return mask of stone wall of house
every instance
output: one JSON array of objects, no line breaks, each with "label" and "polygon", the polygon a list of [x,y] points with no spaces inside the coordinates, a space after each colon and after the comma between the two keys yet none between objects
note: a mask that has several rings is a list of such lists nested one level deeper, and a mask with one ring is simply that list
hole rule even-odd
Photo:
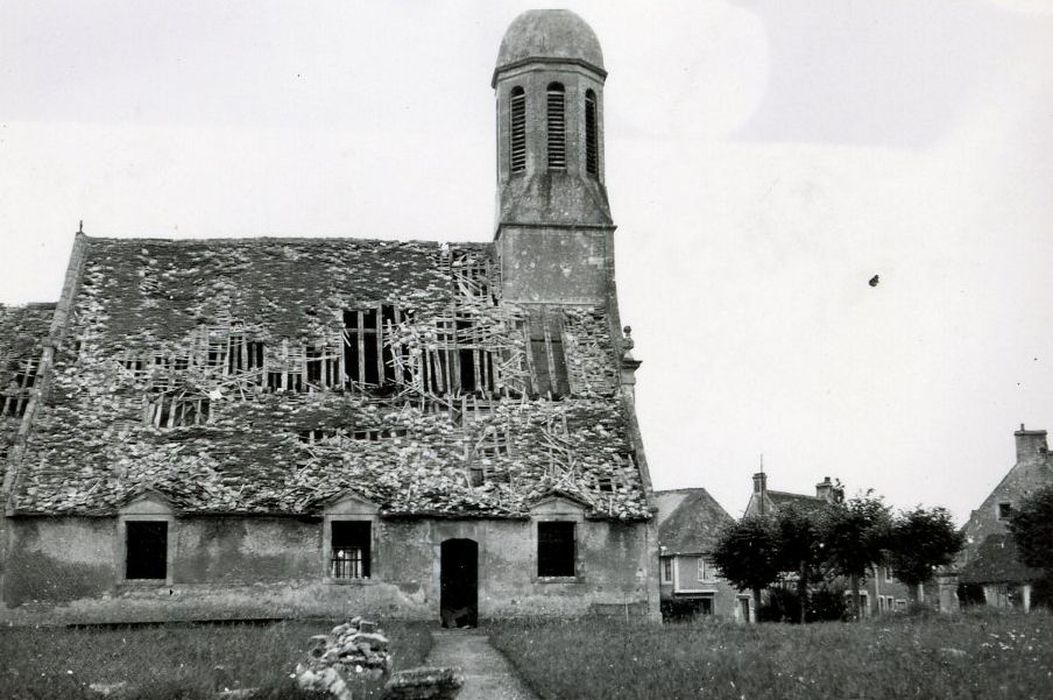
[{"label": "stone wall of house", "polygon": [[1018,507],[1025,498],[1045,486],[1053,484],[1053,457],[1048,450],[1046,430],[1026,430],[1023,425],[1014,434],[1016,445],[1016,463],[976,510],[972,512],[962,531],[966,538],[966,545],[959,556],[957,564],[960,569],[971,561],[986,538],[992,535],[1004,535],[1008,533],[1008,518],[1000,510],[1000,506],[1005,505],[1011,510]]},{"label": "stone wall of house", "polygon": [[[648,591],[649,561],[653,561],[651,524],[587,520],[564,508],[560,514],[542,513],[531,519],[483,519],[379,518],[375,522],[370,579],[337,581],[328,576],[328,553],[324,551],[322,517],[174,517],[170,522],[168,580],[142,583],[123,579],[123,552],[119,517],[23,517],[9,519],[10,547],[4,589],[7,618],[38,613],[66,621],[223,618],[230,617],[339,616],[354,611],[423,620],[440,619],[441,542],[450,539],[470,539],[478,543],[478,610],[480,618],[559,614],[585,614],[598,605],[629,605],[657,615],[658,601]],[[577,524],[576,577],[546,580],[537,577],[537,519],[574,517]]]},{"label": "stone wall of house", "polygon": [[81,599],[90,599],[112,594],[116,585],[115,548],[116,518],[84,518],[80,517],[36,518],[8,518],[9,549],[3,580],[4,585],[3,598],[10,607],[38,603],[59,604]]}]

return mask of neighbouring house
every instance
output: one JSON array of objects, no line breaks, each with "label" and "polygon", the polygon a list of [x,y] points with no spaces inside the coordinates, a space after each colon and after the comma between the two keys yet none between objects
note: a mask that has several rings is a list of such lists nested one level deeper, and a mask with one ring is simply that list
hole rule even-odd
[{"label": "neighbouring house", "polygon": [[791,505],[808,511],[830,503],[838,503],[844,501],[844,490],[839,481],[835,484],[828,476],[816,486],[816,496],[767,489],[767,474],[762,471],[753,474],[753,489],[744,512],[744,517],[756,515],[774,515],[781,508]]},{"label": "neighbouring house", "polygon": [[632,342],[623,332],[615,292],[612,224],[604,181],[604,62],[597,37],[582,19],[564,10],[527,11],[512,22],[500,46],[492,83],[496,93],[498,210],[493,241],[449,244],[345,238],[274,238],[206,240],[122,239],[77,235],[59,303],[3,310],[3,423],[6,458],[0,589],[6,610],[108,620],[367,612],[465,625],[484,617],[610,613],[658,617],[657,537],[647,464],[634,410]]},{"label": "neighbouring house", "polygon": [[658,511],[659,577],[663,619],[681,619],[706,615],[712,615],[744,621],[755,619],[750,595],[739,591],[720,577],[711,556],[721,529],[735,521],[704,488],[686,488],[653,492]]},{"label": "neighbouring house", "polygon": [[[839,480],[835,481],[828,476],[815,485],[815,495],[769,490],[767,486],[767,474],[763,472],[753,474],[753,488],[743,516],[774,516],[782,508],[795,507],[806,511],[810,511],[844,501],[844,489]],[[861,581],[860,600],[860,609],[864,617],[906,610],[910,599],[909,587],[898,580],[888,566],[874,566],[866,577]],[[795,573],[787,573],[787,583],[795,582],[797,578]],[[919,600],[924,600],[926,595],[924,584],[919,592]],[[845,590],[846,599],[851,599],[851,590]]]},{"label": "neighbouring house", "polygon": [[1034,581],[1041,577],[1042,570],[1025,566],[1018,559],[1016,546],[1008,529],[1009,518],[1023,500],[1043,487],[1053,484],[1053,457],[1049,453],[1046,430],[1029,430],[1022,424],[1015,434],[1016,461],[1014,465],[976,510],[972,512],[962,531],[966,538],[966,544],[956,561],[959,574],[959,598],[963,605],[982,604],[996,607],[1030,609]]}]

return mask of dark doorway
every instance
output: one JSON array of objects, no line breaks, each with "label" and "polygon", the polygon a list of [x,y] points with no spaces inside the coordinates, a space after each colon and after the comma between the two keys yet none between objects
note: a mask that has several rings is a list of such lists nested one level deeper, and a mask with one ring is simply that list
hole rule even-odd
[{"label": "dark doorway", "polygon": [[126,579],[165,579],[167,575],[167,521],[127,521],[126,526]]},{"label": "dark doorway", "polygon": [[478,621],[478,593],[477,589],[478,569],[478,546],[475,541],[468,539],[453,539],[442,542],[441,547],[440,573],[441,617],[443,627],[453,627],[476,626]]}]

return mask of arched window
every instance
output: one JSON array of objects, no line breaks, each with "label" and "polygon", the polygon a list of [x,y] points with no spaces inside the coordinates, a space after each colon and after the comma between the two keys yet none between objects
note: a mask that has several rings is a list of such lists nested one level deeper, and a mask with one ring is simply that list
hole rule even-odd
[{"label": "arched window", "polygon": [[566,169],[566,131],[565,108],[565,95],[564,86],[559,83],[550,83],[547,89],[547,116],[548,138],[547,148],[548,168],[562,170]]},{"label": "arched window", "polygon": [[525,171],[526,165],[526,124],[525,93],[523,88],[517,86],[512,89],[511,93],[510,116],[510,172],[517,173]]},{"label": "arched window", "polygon": [[586,171],[589,175],[598,176],[598,143],[596,101],[595,93],[591,89],[586,91],[585,102],[585,109]]}]

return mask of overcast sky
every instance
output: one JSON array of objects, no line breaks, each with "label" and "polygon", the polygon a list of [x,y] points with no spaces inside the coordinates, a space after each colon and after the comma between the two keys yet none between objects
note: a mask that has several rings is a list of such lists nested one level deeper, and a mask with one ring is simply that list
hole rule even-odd
[{"label": "overcast sky", "polygon": [[[655,487],[706,486],[733,516],[742,514],[762,452],[771,488],[809,493],[824,475],[842,479],[850,494],[871,487],[895,506],[947,505],[961,522],[1012,466],[1014,428],[1053,428],[1053,5],[1045,0],[768,0],[616,3],[566,2],[596,29],[610,74],[605,93],[607,179],[618,247],[617,273],[623,321],[633,326],[639,360],[638,409]],[[0,303],[56,300],[78,219],[88,235],[130,237],[344,236],[486,242],[494,235],[494,103],[489,81],[503,31],[527,2],[472,2],[65,2],[4,0],[0,10]]]}]

